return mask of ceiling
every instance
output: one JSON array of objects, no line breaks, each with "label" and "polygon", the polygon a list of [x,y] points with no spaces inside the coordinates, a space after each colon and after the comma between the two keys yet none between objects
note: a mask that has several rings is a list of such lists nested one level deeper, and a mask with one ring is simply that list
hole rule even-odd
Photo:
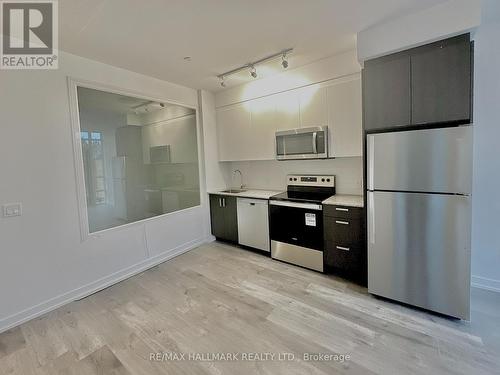
[{"label": "ceiling", "polygon": [[[59,0],[59,22],[60,48],[64,51],[193,88],[201,88],[213,91],[222,90],[216,75],[290,47],[296,49],[290,59],[290,69],[354,48],[356,33],[373,25],[401,15],[411,13],[444,1],[439,0],[221,0]],[[227,82],[229,87],[252,80],[249,75],[240,75]],[[270,74],[279,71],[278,62],[260,69],[261,74],[267,70]],[[183,59],[187,56],[191,57],[190,62]]]}]

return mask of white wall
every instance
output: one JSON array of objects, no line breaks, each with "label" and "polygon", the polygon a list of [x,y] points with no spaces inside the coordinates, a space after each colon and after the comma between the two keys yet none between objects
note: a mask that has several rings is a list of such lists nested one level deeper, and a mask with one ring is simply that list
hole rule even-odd
[{"label": "white wall", "polygon": [[481,0],[449,0],[442,3],[415,13],[380,24],[375,25],[357,34],[357,50],[359,62],[391,53],[421,45],[470,31],[481,24]]},{"label": "white wall", "polygon": [[[238,185],[240,180],[238,176],[233,179],[233,172],[236,168],[242,171],[244,184],[252,188],[282,190],[286,188],[286,175],[291,173],[332,174],[337,175],[337,192],[343,194],[362,194],[362,158],[358,157],[323,160],[301,161],[255,161],[218,163],[218,167],[223,169],[223,178],[216,178],[220,182],[224,182],[226,186],[216,186],[222,188]],[[357,73],[361,69],[356,56],[356,50],[347,52],[324,59],[268,78],[258,80],[219,92],[215,97],[215,106],[220,107],[270,95]],[[215,157],[217,161],[216,149],[215,148]]]},{"label": "white wall", "polygon": [[213,93],[204,90],[200,90],[199,93],[201,112],[201,118],[203,133],[203,144],[204,148],[205,164],[207,191],[215,191],[225,189],[228,185],[229,177],[229,168],[227,163],[219,163],[218,158],[218,148],[215,103],[215,97]]},{"label": "white wall", "polygon": [[500,113],[498,109],[500,101],[500,49],[499,45],[500,27],[500,2],[496,0],[483,0],[483,20],[475,35],[474,121],[474,168],[473,191],[473,226],[472,249],[473,259],[472,264],[473,284],[500,291],[500,237],[498,233],[500,226],[500,199],[498,198],[500,190],[500,158],[498,145],[500,138]]},{"label": "white wall", "polygon": [[362,162],[360,157],[351,157],[349,158],[343,158],[322,160],[280,161],[256,161],[234,162],[227,163],[231,174],[231,179],[229,185],[237,187],[240,183],[240,177],[231,173],[238,168],[243,174],[243,183],[250,188],[256,188],[274,190],[286,190],[286,174],[331,174],[336,175],[336,190],[337,194],[362,194]]},{"label": "white wall", "polygon": [[[14,218],[0,218],[0,331],[29,318],[126,276],[141,269],[186,250],[205,240],[207,233],[206,220],[207,214],[206,207],[198,207],[103,233],[81,243],[68,95],[67,75],[123,88],[155,98],[196,107],[199,99],[195,90],[176,85],[61,52],[58,71],[0,71],[0,113],[1,123],[0,150],[0,205],[10,202],[23,202],[23,216]],[[206,198],[201,201],[206,205]]]}]

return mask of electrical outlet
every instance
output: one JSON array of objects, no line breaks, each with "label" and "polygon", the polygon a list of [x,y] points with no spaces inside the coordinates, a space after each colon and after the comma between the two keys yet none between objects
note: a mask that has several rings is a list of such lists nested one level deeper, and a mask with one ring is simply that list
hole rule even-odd
[{"label": "electrical outlet", "polygon": [[7,204],[3,206],[3,216],[7,218],[8,217],[12,217],[21,216],[22,214],[22,204],[20,203],[10,203],[12,204]]}]

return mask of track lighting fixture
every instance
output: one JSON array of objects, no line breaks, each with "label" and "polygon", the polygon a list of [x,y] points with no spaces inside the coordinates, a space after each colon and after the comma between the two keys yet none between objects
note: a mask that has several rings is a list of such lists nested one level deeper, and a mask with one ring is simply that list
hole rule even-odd
[{"label": "track lighting fixture", "polygon": [[232,75],[239,73],[248,69],[250,70],[250,74],[252,78],[257,78],[256,66],[270,61],[274,61],[281,58],[281,64],[283,69],[287,69],[289,65],[288,60],[288,55],[293,52],[293,48],[288,48],[272,55],[265,57],[261,59],[244,65],[237,68],[218,75],[219,81],[221,87],[226,87],[226,78]]},{"label": "track lighting fixture", "polygon": [[289,64],[288,63],[286,52],[284,54],[283,52],[282,59],[282,63],[281,63],[284,69],[287,69]]},{"label": "track lighting fixture", "polygon": [[250,74],[253,78],[257,78],[257,74],[256,69],[252,64],[250,67]]}]

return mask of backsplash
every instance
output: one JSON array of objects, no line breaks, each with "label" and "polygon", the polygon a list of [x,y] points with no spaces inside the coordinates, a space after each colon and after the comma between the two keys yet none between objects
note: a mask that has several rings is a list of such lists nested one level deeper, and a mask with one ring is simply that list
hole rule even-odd
[{"label": "backsplash", "polygon": [[238,168],[243,174],[243,184],[250,188],[278,190],[284,190],[286,187],[286,174],[329,174],[336,175],[336,186],[337,194],[362,194],[363,189],[362,184],[363,179],[362,174],[362,157],[354,157],[350,158],[344,158],[321,160],[263,161],[254,161],[232,162],[227,163],[229,170],[230,168],[228,186],[237,186],[241,183],[239,174],[231,173]]}]

